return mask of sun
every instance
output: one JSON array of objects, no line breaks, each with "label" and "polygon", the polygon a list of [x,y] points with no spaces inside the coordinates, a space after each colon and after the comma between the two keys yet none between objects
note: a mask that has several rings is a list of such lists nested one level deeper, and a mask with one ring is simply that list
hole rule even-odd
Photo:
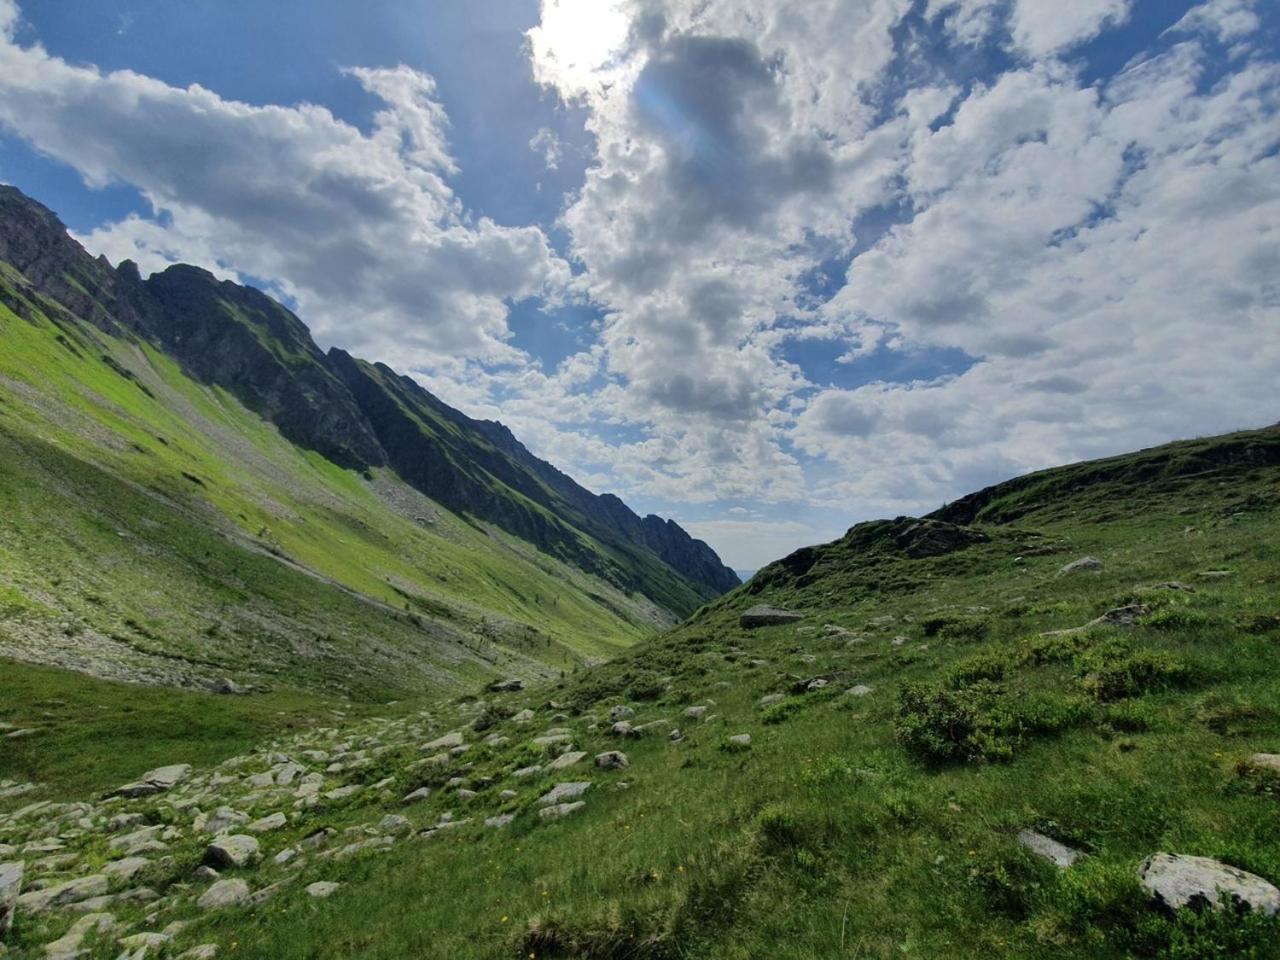
[{"label": "sun", "polygon": [[542,0],[540,24],[528,32],[535,76],[540,83],[558,88],[562,95],[575,96],[592,90],[610,63],[612,55],[621,48],[626,40],[630,23],[625,0]]}]

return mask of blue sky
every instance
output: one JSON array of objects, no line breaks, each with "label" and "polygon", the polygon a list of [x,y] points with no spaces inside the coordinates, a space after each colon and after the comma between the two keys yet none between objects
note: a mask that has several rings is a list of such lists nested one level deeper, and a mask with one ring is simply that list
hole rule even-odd
[{"label": "blue sky", "polygon": [[320,340],[393,364],[474,416],[502,419],[533,449],[593,487],[682,522],[740,569],[752,569],[801,545],[834,537],[858,519],[923,511],[989,482],[1054,463],[1280,419],[1273,388],[1280,361],[1280,11],[1262,0],[731,0],[435,0],[356,6],[338,1],[0,0],[0,176],[54,208],[91,251],[156,269],[182,259],[264,287],[295,307]]}]

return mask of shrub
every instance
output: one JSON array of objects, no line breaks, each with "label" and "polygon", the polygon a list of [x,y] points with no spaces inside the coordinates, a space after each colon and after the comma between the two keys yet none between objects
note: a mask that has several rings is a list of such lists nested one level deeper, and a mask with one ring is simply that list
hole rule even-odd
[{"label": "shrub", "polygon": [[1010,663],[1007,657],[988,653],[968,658],[950,668],[945,675],[945,684],[953,689],[969,686],[976,682],[984,680],[993,681],[1002,681],[1009,671]]},{"label": "shrub", "polygon": [[1075,666],[1078,679],[1085,690],[1097,700],[1104,702],[1142,695],[1153,690],[1186,684],[1191,679],[1191,669],[1183,659],[1165,651],[1147,649],[1133,650],[1127,642],[1108,642],[1089,648],[1076,657]]},{"label": "shrub", "polygon": [[1156,611],[1140,620],[1143,626],[1165,631],[1198,629],[1214,625],[1218,622],[1216,618],[1197,610],[1182,606],[1170,606]]},{"label": "shrub", "polygon": [[979,680],[970,686],[957,689],[944,685],[920,683],[906,685],[900,694],[895,730],[899,742],[912,754],[930,763],[998,761],[1011,759],[1017,747],[1030,738],[1054,734],[1077,722],[1088,713],[1086,706],[1078,700],[1056,698],[1048,695],[1012,697],[1000,685],[989,680]]},{"label": "shrub", "polygon": [[762,712],[762,722],[769,725],[783,723],[806,706],[805,701],[797,698],[784,701],[770,705]]}]

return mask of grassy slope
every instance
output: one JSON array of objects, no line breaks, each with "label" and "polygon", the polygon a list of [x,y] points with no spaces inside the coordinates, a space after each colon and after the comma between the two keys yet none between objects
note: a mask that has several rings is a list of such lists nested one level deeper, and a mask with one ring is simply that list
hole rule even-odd
[{"label": "grassy slope", "polygon": [[[1242,776],[1236,764],[1254,751],[1280,751],[1280,470],[1235,467],[1157,485],[1075,490],[1021,511],[1017,528],[987,527],[992,541],[942,557],[912,561],[882,549],[873,563],[852,554],[806,585],[738,591],[677,630],[604,666],[580,673],[551,695],[568,702],[582,750],[619,745],[586,725],[615,702],[633,702],[640,721],[668,717],[689,733],[679,745],[659,736],[625,744],[633,766],[623,774],[587,774],[598,783],[585,812],[553,826],[525,814],[504,834],[475,829],[341,866],[344,893],[319,905],[291,892],[264,911],[231,913],[205,922],[196,936],[218,939],[245,957],[775,957],[1272,957],[1280,955],[1278,924],[1162,916],[1149,906],[1134,882],[1139,859],[1159,849],[1215,856],[1280,882],[1280,823],[1275,782]],[[915,683],[927,691],[985,691],[975,758],[930,760],[906,748],[902,691]],[[1030,825],[1085,849],[1089,858],[1061,875],[1019,849],[1013,834]],[[1136,627],[1097,628],[1064,642],[1039,637],[1137,599],[1150,609]],[[805,623],[744,633],[736,625],[737,612],[761,598],[805,610]],[[474,751],[473,778],[527,763],[530,732],[499,728],[517,738],[512,746]],[[1088,553],[1104,560],[1103,572],[1059,576],[1060,566]],[[442,792],[412,814],[425,822],[458,804]],[[685,704],[714,702],[715,719],[698,723],[682,717]],[[790,693],[795,681],[829,675],[832,686],[812,693]],[[744,731],[756,738],[748,751],[725,750],[726,737]],[[516,810],[545,788],[549,780],[519,787]],[[1142,588],[1169,580],[1187,581],[1195,592]],[[841,625],[866,642],[822,634],[825,624]],[[875,688],[865,699],[842,693],[855,681]],[[759,696],[787,693],[781,706],[760,710]],[[354,811],[332,825],[369,820],[370,811]],[[983,688],[977,674],[1004,678]]]},{"label": "grassy slope", "polygon": [[177,655],[209,669],[373,698],[472,680],[496,670],[565,666],[614,653],[662,622],[656,611],[503,535],[463,523],[385,474],[371,482],[289,444],[225,393],[195,385],[161,354],[20,304],[26,320],[0,306],[0,491],[4,520],[0,528],[0,641],[12,653],[48,639],[69,650],[80,633],[126,658]]}]

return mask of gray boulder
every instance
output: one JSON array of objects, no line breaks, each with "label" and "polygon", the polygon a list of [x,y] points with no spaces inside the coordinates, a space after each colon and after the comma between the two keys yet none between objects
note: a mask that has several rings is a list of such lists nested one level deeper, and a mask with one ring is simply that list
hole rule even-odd
[{"label": "gray boulder", "polygon": [[766,605],[755,605],[742,614],[739,620],[740,626],[745,629],[752,629],[767,626],[789,624],[803,619],[802,615]]},{"label": "gray boulder", "polygon": [[67,906],[94,898],[104,896],[108,893],[109,881],[108,876],[97,874],[72,880],[20,895],[17,902],[19,908],[27,912],[36,913],[49,909]]},{"label": "gray boulder", "polygon": [[336,882],[324,881],[320,881],[311,884],[306,887],[306,892],[308,896],[317,899],[325,899],[329,897],[339,889],[341,885]]},{"label": "gray boulder", "polygon": [[544,819],[559,819],[570,815],[585,807],[585,802],[581,801],[558,804],[546,807],[540,810],[540,816]]},{"label": "gray boulder", "polygon": [[1274,916],[1280,911],[1280,889],[1263,878],[1209,858],[1165,853],[1161,852],[1148,857],[1139,867],[1139,880],[1155,899],[1170,909],[1207,906],[1226,907],[1238,902],[1251,910]]},{"label": "gray boulder", "polygon": [[232,835],[218,838],[208,846],[206,853],[207,859],[216,866],[231,868],[243,867],[254,861],[259,855],[259,843],[255,838],[244,835]]},{"label": "gray boulder", "polygon": [[79,919],[63,937],[46,945],[45,950],[46,960],[75,960],[85,955],[81,948],[85,940],[91,933],[102,934],[109,933],[116,928],[115,917],[106,913],[92,913]]},{"label": "gray boulder", "polygon": [[115,791],[116,796],[135,798],[148,796],[168,791],[191,774],[192,767],[187,764],[177,764],[163,767],[148,772],[137,782],[124,785]]},{"label": "gray boulder", "polygon": [[1067,575],[1082,571],[1095,572],[1102,571],[1103,565],[1101,561],[1091,556],[1086,556],[1075,561],[1069,563],[1060,568],[1059,575]]},{"label": "gray boulder", "polygon": [[607,751],[597,755],[594,760],[596,766],[603,769],[621,769],[629,766],[629,760],[626,754],[620,751]]},{"label": "gray boulder", "polygon": [[213,910],[222,909],[242,904],[248,901],[251,895],[248,883],[241,879],[224,879],[216,882],[198,899],[197,906],[203,910]]},{"label": "gray boulder", "polygon": [[568,782],[558,784],[550,791],[538,800],[538,805],[545,806],[558,804],[564,801],[576,799],[586,792],[593,785],[589,782]]},{"label": "gray boulder", "polygon": [[11,926],[22,885],[24,870],[24,863],[20,862],[0,863],[0,937],[4,936]]}]

